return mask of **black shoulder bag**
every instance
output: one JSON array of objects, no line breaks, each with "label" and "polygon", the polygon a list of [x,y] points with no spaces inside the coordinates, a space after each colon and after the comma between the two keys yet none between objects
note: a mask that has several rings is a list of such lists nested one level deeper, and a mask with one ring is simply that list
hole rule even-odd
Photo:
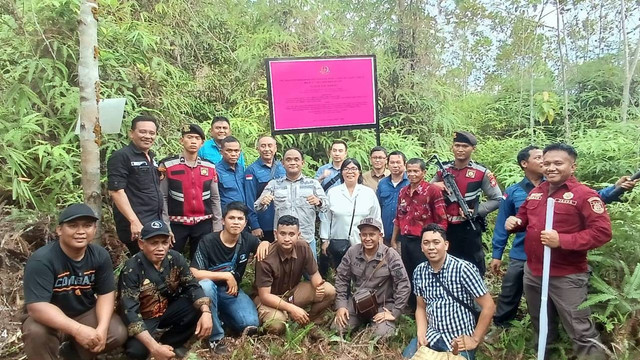
[{"label": "black shoulder bag", "polygon": [[339,265],[343,257],[351,245],[350,238],[354,220],[357,198],[354,199],[354,203],[351,220],[349,231],[346,239],[330,239],[330,243],[327,249],[327,252],[331,257],[334,263],[334,267],[337,268]]},{"label": "black shoulder bag", "polygon": [[480,312],[478,311],[472,306],[464,302],[459,298],[457,297],[447,288],[439,277],[439,273],[434,273],[434,277],[436,280],[445,291],[449,297],[450,297],[459,304],[472,314],[473,317],[476,324],[478,323],[479,315],[480,317]]}]

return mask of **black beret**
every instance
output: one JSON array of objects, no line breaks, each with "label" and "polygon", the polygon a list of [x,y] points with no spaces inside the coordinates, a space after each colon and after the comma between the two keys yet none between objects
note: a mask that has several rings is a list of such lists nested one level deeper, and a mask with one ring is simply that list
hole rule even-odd
[{"label": "black beret", "polygon": [[194,134],[199,135],[204,141],[205,137],[205,136],[204,132],[200,126],[196,124],[186,124],[182,126],[181,132],[183,136],[187,134]]},{"label": "black beret", "polygon": [[475,136],[469,132],[465,131],[458,131],[454,133],[454,137],[453,142],[466,143],[474,146],[477,144],[477,140]]}]

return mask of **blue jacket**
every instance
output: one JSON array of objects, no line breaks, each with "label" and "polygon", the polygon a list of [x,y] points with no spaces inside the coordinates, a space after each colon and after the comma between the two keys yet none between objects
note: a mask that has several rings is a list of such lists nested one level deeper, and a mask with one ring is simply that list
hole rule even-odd
[{"label": "blue jacket", "polygon": [[391,239],[394,227],[393,221],[396,216],[398,199],[399,193],[401,189],[409,184],[406,172],[403,176],[403,179],[395,188],[391,180],[391,175],[380,180],[376,193],[381,209],[381,214],[384,231],[384,238],[388,240]]},{"label": "blue jacket", "polygon": [[[217,143],[212,139],[210,139],[205,141],[203,145],[198,152],[198,156],[215,164],[222,161],[221,151]],[[238,163],[244,170],[245,166],[244,154],[242,151],[239,156]]]},{"label": "blue jacket", "polygon": [[244,186],[245,174],[243,166],[236,165],[235,171],[223,160],[215,164],[219,179],[218,185],[222,212],[224,214],[227,205],[233,201],[240,201],[247,204],[246,199]]},{"label": "blue jacket", "polygon": [[621,201],[619,197],[612,197],[611,194],[615,188],[615,185],[613,185],[598,191],[598,195],[600,196],[602,200],[605,204],[609,204],[613,202],[620,201]]},{"label": "blue jacket", "polygon": [[314,178],[319,179],[323,174],[326,169],[330,170],[331,174],[327,177],[322,180],[321,183],[325,192],[334,187],[338,185],[342,184],[342,180],[340,179],[339,179],[326,189],[324,189],[325,185],[326,184],[337,175],[341,172],[339,171],[341,170],[334,168],[332,161],[330,163],[323,165],[318,169]]},{"label": "blue jacket", "polygon": [[[501,201],[495,225],[492,242],[493,251],[492,256],[493,259],[501,259],[509,238],[509,234],[505,228],[506,219],[517,214],[520,207],[526,199],[529,193],[535,186],[530,182],[528,178],[524,177],[522,181],[516,184],[509,186],[506,190],[502,201]],[[509,254],[512,259],[525,261],[526,257],[524,249],[524,245],[525,231],[515,233],[515,237]]]},{"label": "blue jacket", "polygon": [[258,158],[255,162],[250,165],[245,171],[245,192],[247,204],[250,208],[249,217],[249,224],[252,230],[259,228],[265,231],[273,231],[275,210],[273,201],[266,210],[258,213],[255,212],[253,205],[257,198],[259,198],[267,184],[270,180],[284,177],[286,172],[281,162],[276,160],[271,167],[266,166],[262,159]]}]

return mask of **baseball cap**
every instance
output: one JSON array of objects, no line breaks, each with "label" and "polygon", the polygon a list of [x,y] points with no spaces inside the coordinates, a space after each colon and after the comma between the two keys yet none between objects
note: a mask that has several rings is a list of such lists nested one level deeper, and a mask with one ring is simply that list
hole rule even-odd
[{"label": "baseball cap", "polygon": [[169,230],[167,225],[163,221],[159,220],[153,220],[153,221],[146,223],[141,231],[141,239],[145,240],[158,235],[164,235],[169,236]]},{"label": "baseball cap", "polygon": [[87,217],[91,218],[95,220],[99,220],[94,211],[87,205],[83,203],[76,203],[69,206],[63,210],[59,216],[59,224],[70,221],[77,218],[83,217]]},{"label": "baseball cap", "polygon": [[364,226],[372,226],[376,228],[381,232],[383,232],[383,226],[381,222],[376,219],[372,217],[367,217],[363,219],[362,219],[358,225],[358,229],[360,229]]}]

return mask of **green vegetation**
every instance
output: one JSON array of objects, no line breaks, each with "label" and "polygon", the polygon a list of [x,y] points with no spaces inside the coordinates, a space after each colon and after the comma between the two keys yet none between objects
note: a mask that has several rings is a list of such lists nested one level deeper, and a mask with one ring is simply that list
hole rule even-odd
[{"label": "green vegetation", "polygon": [[[451,135],[457,128],[477,133],[480,142],[475,158],[494,171],[503,189],[522,178],[515,160],[517,150],[531,143],[543,145],[558,140],[570,141],[580,152],[578,178],[598,189],[640,168],[640,76],[630,78],[625,70],[627,55],[632,60],[640,30],[638,27],[638,2],[626,4],[628,52],[621,39],[620,5],[625,1],[570,0],[561,2],[561,32],[556,32],[556,8],[545,1],[501,0],[435,2],[425,0],[99,0],[99,33],[101,98],[127,97],[126,117],[121,134],[102,137],[101,156],[104,171],[109,153],[127,143],[125,134],[131,119],[141,112],[149,112],[161,119],[160,135],[155,148],[161,157],[178,150],[178,130],[186,122],[199,122],[205,130],[214,114],[228,115],[250,162],[258,156],[252,146],[258,135],[269,132],[264,57],[376,54],[383,147],[426,158],[435,152],[448,159]],[[72,133],[79,111],[77,14],[80,0],[0,0],[0,203],[15,214],[33,211],[48,215],[70,202],[81,200],[79,139]],[[606,343],[617,359],[640,359],[640,252],[636,234],[640,232],[640,195],[638,189],[608,208],[614,225],[614,241],[590,254],[594,274],[589,301]],[[373,130],[277,136],[281,148],[294,145],[306,150],[307,174],[327,160],[325,149],[336,136],[349,141],[351,155],[367,165],[368,149],[376,143]],[[529,359],[533,354],[528,316],[481,350],[479,359]],[[236,358],[245,358],[254,345],[273,356],[291,358],[310,343],[299,342],[307,328],[289,329],[288,341],[265,347],[245,343]],[[620,111],[625,81],[629,80],[630,104],[624,120]],[[558,359],[572,354],[567,340],[557,349]],[[390,346],[398,350],[410,335],[403,332]],[[499,291],[499,279],[489,278],[493,295]],[[491,231],[484,235],[489,247]]]}]

